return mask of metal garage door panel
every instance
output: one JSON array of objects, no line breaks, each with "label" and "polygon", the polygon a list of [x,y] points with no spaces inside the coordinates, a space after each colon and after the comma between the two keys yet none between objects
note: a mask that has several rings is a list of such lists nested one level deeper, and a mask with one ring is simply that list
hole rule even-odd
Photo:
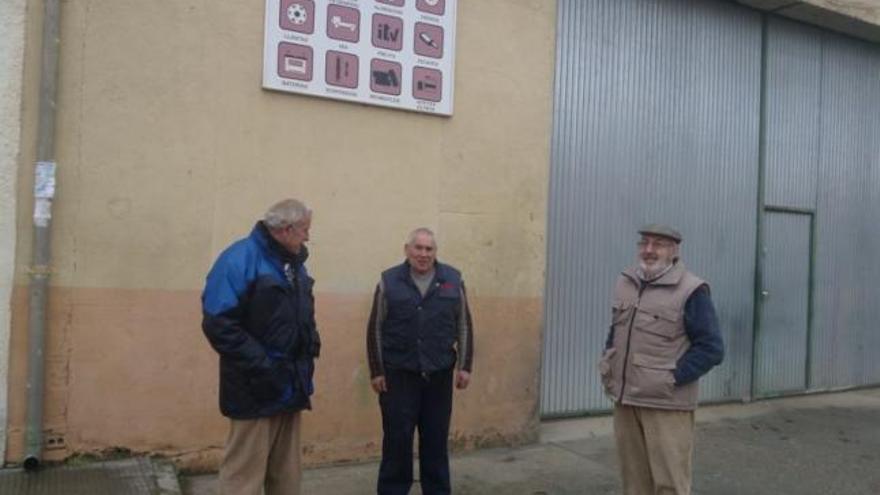
[{"label": "metal garage door panel", "polygon": [[554,127],[548,226],[548,255],[541,407],[545,417],[608,409],[595,372],[610,317],[609,294],[618,271],[634,259],[637,226],[648,221],[664,221],[678,226],[684,233],[683,257],[688,266],[711,283],[728,349],[727,361],[703,381],[702,399],[741,397],[748,392],[751,365],[755,239],[760,100],[761,16],[748,9],[722,2],[675,0],[560,0],[559,5]]}]

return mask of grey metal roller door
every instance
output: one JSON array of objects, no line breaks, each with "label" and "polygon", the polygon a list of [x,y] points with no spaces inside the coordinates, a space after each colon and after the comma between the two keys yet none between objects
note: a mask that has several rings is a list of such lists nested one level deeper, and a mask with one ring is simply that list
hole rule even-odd
[{"label": "grey metal roller door", "polygon": [[559,6],[555,107],[548,228],[548,256],[541,408],[545,417],[607,409],[595,371],[610,319],[609,293],[619,270],[634,259],[637,226],[656,220],[676,225],[684,232],[683,259],[688,266],[711,283],[728,346],[728,360],[702,383],[702,398],[717,399],[742,396],[748,391],[750,362],[753,307],[761,58],[761,15],[751,10],[720,2],[676,0],[561,0]]},{"label": "grey metal roller door", "polygon": [[548,216],[548,251],[541,403],[543,416],[560,416],[607,409],[595,369],[608,327],[610,287],[622,267],[635,259],[635,229],[644,222],[661,221],[677,225],[684,232],[683,258],[687,266],[710,282],[727,346],[726,362],[702,381],[701,400],[720,400],[880,384],[880,263],[875,262],[880,243],[880,46],[714,0],[559,0],[555,106]]}]

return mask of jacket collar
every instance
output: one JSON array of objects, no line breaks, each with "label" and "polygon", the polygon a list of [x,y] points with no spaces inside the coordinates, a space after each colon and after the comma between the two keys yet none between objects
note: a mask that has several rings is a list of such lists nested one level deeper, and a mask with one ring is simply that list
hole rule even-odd
[{"label": "jacket collar", "polygon": [[[402,264],[398,265],[397,277],[403,279],[410,279],[411,267],[407,259]],[[440,262],[435,260],[434,265],[434,278],[436,282],[441,282],[445,281],[443,266]]]},{"label": "jacket collar", "polygon": [[[647,285],[658,285],[671,286],[678,285],[686,272],[686,269],[683,262],[679,260],[676,260],[671,268],[663,275],[657,279],[647,283]],[[632,265],[624,270],[622,273],[633,281],[638,286],[642,285],[642,281],[638,274],[638,265]]]},{"label": "jacket collar", "polygon": [[283,263],[290,263],[294,265],[301,265],[306,261],[309,255],[307,247],[303,245],[299,253],[295,254],[290,252],[276,240],[272,236],[268,229],[262,221],[258,221],[251,232],[251,237],[267,254]]}]

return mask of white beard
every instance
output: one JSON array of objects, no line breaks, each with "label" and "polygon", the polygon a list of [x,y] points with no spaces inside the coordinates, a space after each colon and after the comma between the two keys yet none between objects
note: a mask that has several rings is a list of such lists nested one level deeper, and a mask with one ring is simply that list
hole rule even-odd
[{"label": "white beard", "polygon": [[650,267],[643,261],[639,259],[639,266],[645,279],[649,279],[649,280],[662,273],[672,265],[669,262],[663,263],[659,261],[655,263]]}]

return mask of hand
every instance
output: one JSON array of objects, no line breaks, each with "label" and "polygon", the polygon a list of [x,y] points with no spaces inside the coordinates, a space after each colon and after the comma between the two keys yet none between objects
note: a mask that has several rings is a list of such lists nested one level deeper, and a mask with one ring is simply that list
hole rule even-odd
[{"label": "hand", "polygon": [[460,389],[464,389],[468,387],[470,380],[471,376],[470,372],[462,370],[458,370],[456,378],[456,388]]},{"label": "hand", "polygon": [[387,387],[386,382],[384,376],[377,376],[371,380],[371,386],[374,392],[378,393],[387,392]]}]

